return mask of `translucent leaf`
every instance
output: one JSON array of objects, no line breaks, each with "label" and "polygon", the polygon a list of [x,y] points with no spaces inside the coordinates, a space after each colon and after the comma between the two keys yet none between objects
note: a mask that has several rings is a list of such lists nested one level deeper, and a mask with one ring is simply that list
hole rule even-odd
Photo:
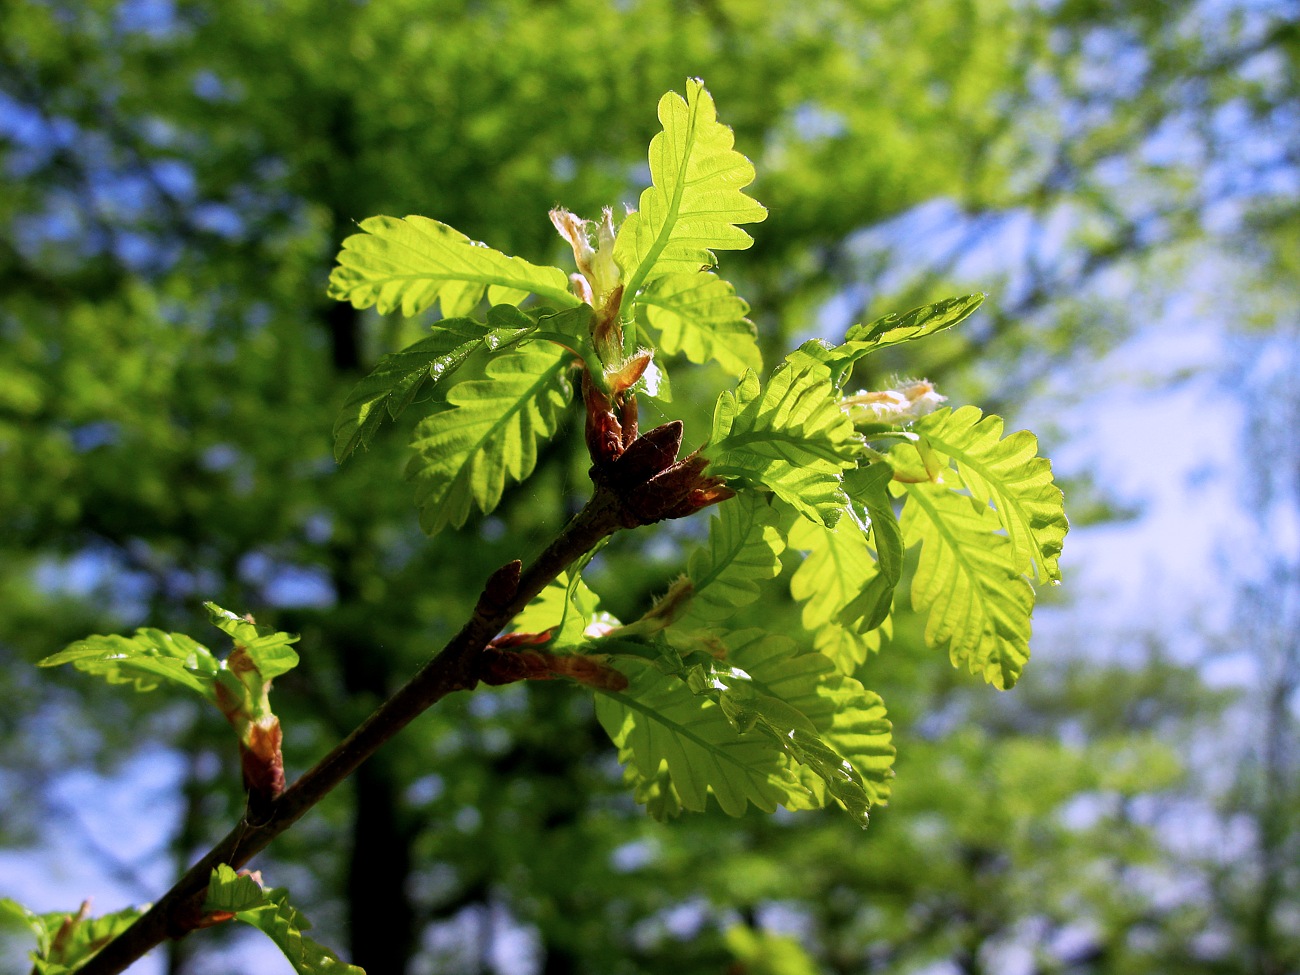
[{"label": "translucent leaf", "polygon": [[233,914],[235,919],[261,930],[277,945],[298,975],[365,975],[362,969],[342,962],[332,951],[302,934],[310,925],[306,918],[288,903],[288,891],[282,888],[264,889],[253,876],[239,874],[223,863],[212,872],[204,912]]},{"label": "translucent leaf", "polygon": [[688,575],[693,587],[693,596],[685,613],[674,625],[684,630],[710,625],[726,619],[758,598],[762,582],[777,576],[781,571],[780,555],[785,547],[784,536],[777,526],[778,515],[758,492],[742,491],[734,498],[722,503],[710,523],[708,546],[694,552],[689,560]]},{"label": "translucent leaf", "polygon": [[1000,690],[1014,686],[1029,656],[1030,618],[1034,602],[1033,589],[1019,571],[1011,540],[999,533],[1001,526],[993,510],[941,485],[925,482],[906,485],[907,498],[900,523],[906,544],[922,543],[920,557],[911,585],[913,606],[919,611],[928,613],[925,635],[928,644],[947,648],[955,667],[963,664]]},{"label": "translucent leaf", "polygon": [[552,630],[551,649],[559,649],[585,643],[584,630],[600,616],[598,596],[585,584],[575,567],[569,571],[562,573],[554,580],[515,617],[512,627],[517,632],[536,633]]},{"label": "translucent leaf", "polygon": [[710,446],[705,450],[710,459],[709,474],[743,478],[768,488],[807,518],[832,528],[843,512],[848,499],[841,487],[842,469],[855,465],[859,442],[849,418],[839,407],[825,368],[812,361],[799,364],[782,363],[762,390],[756,375],[748,372],[734,393],[724,392],[716,403]]},{"label": "translucent leaf", "polygon": [[400,351],[382,356],[372,372],[354,386],[340,410],[334,425],[334,452],[336,461],[341,463],[358,447],[368,443],[386,418],[396,419],[412,402],[427,382],[436,383],[454,372],[481,345],[489,327],[467,318],[454,318],[438,322],[432,334]]},{"label": "translucent leaf", "polygon": [[836,620],[862,633],[874,629],[882,624],[892,609],[893,594],[902,575],[903,545],[901,531],[894,513],[888,491],[893,471],[887,463],[878,463],[851,471],[845,475],[845,486],[854,504],[865,512],[870,528],[870,541],[877,559],[875,575],[866,581],[859,593],[841,608]]},{"label": "translucent leaf", "polygon": [[834,621],[827,622],[810,631],[813,649],[831,659],[842,673],[852,673],[872,655],[879,652],[886,638],[893,636],[892,618],[886,618],[883,624],[875,629],[860,633],[855,629]]},{"label": "translucent leaf", "polygon": [[570,398],[566,375],[573,355],[549,343],[533,343],[501,353],[488,363],[485,379],[460,382],[450,390],[444,407],[418,424],[412,444],[416,452],[407,469],[407,477],[414,481],[422,528],[431,535],[448,525],[463,526],[474,506],[488,514],[499,502],[508,478],[519,481],[530,475],[536,463],[538,442],[554,435],[559,418]]},{"label": "translucent leaf", "polygon": [[[672,815],[676,807],[699,810],[706,791],[714,791],[725,811],[739,815],[747,800],[765,809],[772,800],[792,808],[818,808],[834,797],[864,826],[869,806],[887,797],[893,750],[880,699],[836,672],[834,664],[820,653],[800,653],[793,641],[755,629],[729,634],[717,648],[718,658],[686,649],[679,655],[663,644],[613,658],[633,679],[627,691],[603,695],[597,702],[598,716],[620,749],[639,799]],[[601,649],[629,650],[629,640],[609,641]],[[789,773],[783,777],[773,770],[773,754]],[[712,754],[709,767],[689,764],[706,760],[700,749]],[[736,765],[749,767],[743,775]]]},{"label": "translucent leaf", "polygon": [[110,684],[130,683],[139,691],[153,690],[165,681],[179,684],[209,699],[215,694],[212,685],[221,665],[208,649],[184,634],[168,633],[152,628],[138,628],[132,637],[117,635],[93,635],[73,643],[63,650],[40,661],[38,666],[49,667],[72,663],[78,670],[104,677]]},{"label": "translucent leaf", "polygon": [[1032,433],[1021,430],[1002,439],[1003,419],[995,415],[984,416],[976,407],[967,406],[955,411],[944,409],[916,423],[915,430],[955,462],[962,483],[979,502],[991,503],[1012,545],[1018,570],[1035,578],[1059,581],[1061,577],[1058,562],[1068,528],[1062,491],[1054,482],[1049,460],[1037,456],[1038,442]]},{"label": "translucent leaf", "polygon": [[816,648],[833,660],[841,671],[848,672],[864,661],[871,645],[868,641],[852,638],[857,635],[839,619],[847,606],[861,595],[880,574],[864,534],[851,519],[845,518],[832,530],[801,518],[792,528],[789,537],[790,546],[808,553],[790,580],[791,595],[802,604],[801,618],[804,628],[814,635]]},{"label": "translucent leaf", "polygon": [[664,275],[651,281],[637,298],[636,309],[639,322],[659,334],[659,348],[669,355],[684,353],[690,361],[702,364],[712,359],[733,375],[740,376],[747,370],[759,371],[762,364],[755,327],[746,317],[748,306],[729,283],[708,272]]},{"label": "translucent leaf", "polygon": [[597,717],[619,750],[619,760],[627,764],[634,782],[648,784],[639,790],[642,795],[655,795],[662,810],[669,811],[677,805],[690,811],[703,811],[709,791],[714,794],[720,807],[731,816],[741,816],[749,802],[769,813],[789,797],[793,782],[782,753],[768,737],[760,733],[739,734],[715,701],[695,695],[680,678],[665,673],[648,661],[619,657],[618,666],[631,680],[625,691],[600,691],[596,700]]},{"label": "translucent leaf", "polygon": [[[773,713],[761,714],[771,733],[782,740],[791,759],[803,767],[791,767],[809,792],[811,807],[823,806],[830,796],[838,800],[856,820],[865,825],[869,807],[888,799],[894,754],[889,723],[879,696],[864,689],[859,682],[838,672],[833,662],[819,653],[798,653],[793,641],[758,630],[745,630],[727,637],[727,663],[744,671],[752,687],[764,697],[777,700],[802,716],[809,726],[782,725]],[[733,694],[743,685],[731,685],[726,693]]]},{"label": "translucent leaf", "polygon": [[947,299],[915,308],[903,313],[892,313],[869,323],[856,325],[849,329],[844,343],[832,349],[815,349],[806,344],[804,348],[807,354],[816,356],[829,365],[839,381],[857,360],[882,349],[927,337],[957,325],[977,309],[987,296],[983,292]]},{"label": "translucent leaf", "polygon": [[746,249],[753,241],[737,224],[759,222],[766,218],[766,209],[740,191],[755,179],[754,168],[747,158],[734,150],[732,129],[716,121],[714,101],[697,78],[687,81],[687,98],[670,91],[661,98],[657,113],[664,130],[652,139],[648,153],[652,185],[641,194],[638,211],[629,215],[618,231],[614,256],[623,273],[626,302],[651,278],[678,272],[693,273],[717,263],[710,249]]},{"label": "translucent leaf", "polygon": [[363,309],[373,305],[383,315],[396,310],[410,317],[440,302],[445,319],[466,315],[480,302],[486,290],[490,303],[517,304],[532,293],[561,308],[580,303],[569,291],[567,275],[558,268],[536,266],[522,259],[506,255],[478,243],[442,223],[422,216],[395,217],[377,216],[361,222],[361,233],[346,237],[330,278],[329,295]]},{"label": "translucent leaf", "polygon": [[263,680],[268,681],[287,672],[297,666],[300,658],[290,645],[299,641],[299,636],[256,624],[246,618],[224,609],[212,602],[204,602],[210,621],[230,637],[237,646],[244,649]]},{"label": "translucent leaf", "polygon": [[7,898],[0,900],[0,921],[8,921],[26,928],[36,940],[36,948],[28,954],[33,963],[32,975],[71,975],[108,943],[129,927],[144,912],[140,909],[128,908],[96,918],[86,916],[88,901],[78,913],[51,912],[38,914]]}]

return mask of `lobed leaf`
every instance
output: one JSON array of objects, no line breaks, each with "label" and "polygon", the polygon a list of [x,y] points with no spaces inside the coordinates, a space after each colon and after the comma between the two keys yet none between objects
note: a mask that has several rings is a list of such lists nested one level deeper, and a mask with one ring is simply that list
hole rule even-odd
[{"label": "lobed leaf", "polygon": [[416,452],[407,468],[407,477],[415,482],[422,527],[430,536],[448,525],[458,527],[464,524],[474,507],[488,514],[499,502],[508,478],[519,482],[531,473],[536,463],[538,442],[552,436],[570,397],[566,374],[572,360],[571,352],[546,343],[532,343],[500,353],[487,366],[485,379],[461,382],[449,390],[445,406],[418,424],[412,444]]},{"label": "lobed leaf", "polygon": [[904,547],[901,532],[887,491],[894,471],[887,463],[876,463],[848,472],[845,477],[845,486],[853,503],[865,512],[870,528],[870,538],[876,558],[877,571],[856,596],[841,608],[836,620],[862,633],[874,629],[882,624],[892,609],[893,593],[901,578]]},{"label": "lobed leaf", "polygon": [[291,648],[291,644],[298,642],[299,636],[256,624],[248,618],[240,616],[209,601],[204,603],[212,623],[233,639],[236,646],[244,649],[263,680],[269,681],[293,669],[299,662],[298,654]]},{"label": "lobed leaf", "polygon": [[928,612],[925,637],[932,646],[946,647],[955,666],[963,664],[1000,690],[1014,686],[1029,656],[1030,618],[1034,602],[1034,591],[1019,571],[1012,542],[999,532],[1001,526],[993,510],[938,484],[922,482],[905,485],[907,497],[900,524],[906,544],[921,544],[920,558],[911,585],[913,606],[920,612]]},{"label": "lobed leaf", "polygon": [[253,876],[237,874],[230,866],[222,864],[213,870],[203,911],[210,913],[233,914],[235,919],[256,928],[266,934],[282,952],[298,975],[366,975],[362,969],[342,962],[332,951],[301,933],[312,926],[304,916],[288,903],[288,891],[282,888],[264,889]]},{"label": "lobed leaf", "polygon": [[789,537],[790,546],[808,553],[790,579],[791,595],[802,604],[801,619],[804,628],[814,635],[814,647],[832,660],[840,670],[847,673],[864,660],[876,641],[863,640],[852,623],[841,622],[841,615],[852,602],[869,589],[881,575],[864,533],[846,517],[832,530],[801,518],[792,528]]},{"label": "lobed leaf", "polygon": [[777,736],[796,765],[791,767],[809,793],[806,807],[796,799],[792,808],[819,808],[835,797],[864,827],[870,806],[888,800],[894,751],[891,739],[892,729],[879,696],[866,690],[859,682],[838,672],[834,663],[820,653],[798,652],[793,641],[755,629],[736,632],[727,638],[727,662],[744,671],[751,686],[764,698],[781,702],[808,723],[803,727],[777,722],[775,713],[764,713],[760,719],[768,725],[768,733]]},{"label": "lobed leaf", "polygon": [[1035,578],[1060,582],[1059,558],[1068,529],[1063,494],[1053,479],[1050,461],[1037,455],[1038,441],[1029,431],[1018,431],[1002,439],[1003,419],[991,414],[986,416],[971,405],[957,410],[943,409],[921,420],[914,426],[917,432],[955,462],[962,483],[979,503],[991,504],[1012,545],[1017,570]]},{"label": "lobed leaf", "polygon": [[622,691],[599,691],[596,701],[597,717],[616,746],[640,795],[653,796],[661,813],[680,808],[703,812],[708,792],[712,792],[721,808],[730,815],[739,817],[750,803],[769,813],[788,798],[793,782],[780,750],[762,733],[739,734],[716,702],[695,695],[682,680],[657,668],[653,663],[632,657],[619,657],[618,668],[630,678],[629,687]]},{"label": "lobed leaf", "polygon": [[517,304],[532,293],[561,308],[579,304],[579,300],[569,292],[567,275],[558,268],[536,266],[522,259],[505,255],[474,241],[443,223],[421,216],[394,217],[376,216],[361,222],[361,233],[345,238],[329,283],[329,297],[349,302],[359,309],[375,306],[382,315],[399,309],[404,316],[413,316],[440,302],[444,319],[467,315],[486,294],[491,303]]},{"label": "lobed leaf", "polygon": [[414,400],[427,382],[436,383],[454,373],[474,351],[482,347],[488,326],[467,318],[443,319],[436,324],[432,334],[397,352],[384,355],[370,373],[353,387],[338,414],[333,428],[335,460],[340,463],[353,453],[357,447],[367,445],[386,417],[396,419]]},{"label": "lobed leaf", "polygon": [[684,630],[714,624],[726,619],[758,598],[760,583],[777,576],[781,570],[780,556],[785,547],[785,540],[778,526],[778,515],[758,492],[742,491],[734,498],[722,503],[710,523],[708,546],[694,551],[688,563],[688,574],[694,594],[685,612],[673,625]]},{"label": "lobed leaf", "polygon": [[40,661],[38,666],[49,667],[70,663],[78,670],[103,677],[111,684],[131,683],[139,691],[151,691],[165,681],[179,684],[209,699],[214,698],[213,682],[221,666],[209,649],[184,634],[168,633],[152,628],[138,628],[132,637],[117,635],[93,635],[73,643],[63,650]]},{"label": "lobed leaf", "polygon": [[879,350],[930,336],[959,324],[979,307],[987,296],[983,292],[959,297],[954,297],[914,308],[906,312],[889,314],[869,323],[856,325],[848,330],[845,343],[830,349],[815,350],[806,343],[804,350],[810,354],[816,355],[828,364],[837,377],[837,383],[842,381],[851,366],[860,359]]},{"label": "lobed leaf", "polygon": [[839,408],[825,368],[814,361],[781,364],[762,390],[755,374],[747,373],[734,393],[723,392],[716,404],[710,445],[707,449],[711,474],[745,479],[766,487],[809,519],[832,528],[844,510],[848,500],[841,486],[843,468],[855,465],[859,440],[847,415]]},{"label": "lobed leaf", "polygon": [[98,917],[87,917],[89,902],[84,902],[79,913],[53,912],[37,914],[8,898],[0,898],[0,921],[8,920],[26,928],[36,939],[36,948],[28,954],[33,963],[31,975],[72,975],[101,949],[129,927],[142,915],[144,909],[128,908]]},{"label": "lobed leaf", "polygon": [[740,190],[754,180],[755,171],[748,159],[733,149],[734,138],[731,129],[717,121],[713,99],[698,79],[688,79],[686,99],[672,91],[661,97],[657,114],[664,129],[651,140],[649,158],[652,185],[641,194],[638,211],[630,214],[619,229],[613,253],[623,275],[626,303],[652,278],[679,272],[694,273],[717,262],[710,249],[746,249],[753,239],[736,225],[765,220],[767,210]]},{"label": "lobed leaf", "polygon": [[638,322],[659,334],[659,348],[671,356],[683,352],[690,361],[701,364],[713,359],[732,375],[741,376],[748,370],[758,371],[762,364],[755,326],[745,317],[749,305],[736,294],[731,284],[710,272],[669,274],[656,278],[643,289],[635,304]]}]

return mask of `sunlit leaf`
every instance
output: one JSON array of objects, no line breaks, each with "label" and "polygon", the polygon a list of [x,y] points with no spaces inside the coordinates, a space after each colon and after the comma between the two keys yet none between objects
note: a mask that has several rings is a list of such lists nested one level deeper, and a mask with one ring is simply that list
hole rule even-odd
[{"label": "sunlit leaf", "polygon": [[1014,686],[1029,656],[1030,618],[1035,600],[1032,588],[1019,571],[1011,541],[1000,533],[1001,526],[993,510],[941,485],[925,482],[906,485],[907,497],[900,522],[906,544],[921,543],[921,553],[911,585],[913,607],[928,614],[925,635],[929,644],[947,649],[955,666],[965,665],[1000,690]]},{"label": "sunlit leaf", "polygon": [[638,782],[656,782],[656,793],[671,787],[673,800],[660,796],[661,807],[670,809],[677,805],[691,811],[702,811],[711,791],[724,811],[733,816],[741,815],[749,803],[769,813],[788,797],[793,782],[780,749],[763,733],[739,734],[717,703],[696,695],[680,678],[663,672],[649,661],[619,657],[618,667],[630,678],[630,686],[624,691],[600,691],[595,702],[598,718]]},{"label": "sunlit leaf", "polygon": [[337,415],[333,432],[335,440],[335,460],[341,463],[358,447],[367,444],[386,418],[396,419],[412,402],[426,384],[450,377],[482,343],[489,327],[466,317],[439,321],[431,334],[402,350],[382,356],[372,372],[354,386]]},{"label": "sunlit leaf", "polygon": [[351,303],[358,308],[376,307],[383,315],[396,310],[410,317],[440,302],[445,319],[467,315],[486,294],[490,303],[517,304],[531,293],[560,308],[579,304],[579,300],[569,292],[567,275],[558,268],[536,266],[520,258],[510,257],[474,241],[443,223],[421,216],[395,217],[375,216],[360,223],[362,232],[346,238],[330,279],[329,296]]},{"label": "sunlit leaf", "polygon": [[856,325],[848,330],[845,343],[830,349],[805,346],[805,353],[818,357],[829,366],[837,377],[837,382],[845,376],[854,362],[879,350],[930,336],[959,324],[979,307],[987,296],[982,293],[947,299],[915,308],[903,313],[892,313],[869,323]]},{"label": "sunlit leaf", "polygon": [[448,525],[459,527],[465,523],[474,507],[487,514],[499,503],[507,480],[520,481],[530,475],[536,463],[538,443],[555,434],[560,415],[570,400],[566,373],[573,359],[569,352],[548,343],[534,343],[499,354],[487,366],[485,379],[460,382],[448,392],[445,406],[418,424],[412,444],[416,452],[407,469],[407,477],[415,482],[417,503],[421,510],[421,526],[431,535]]},{"label": "sunlit leaf", "polygon": [[342,962],[333,951],[301,934],[311,926],[304,916],[288,903],[288,891],[282,888],[263,888],[253,876],[238,874],[224,863],[213,870],[204,907],[206,913],[234,914],[234,919],[258,929],[268,936],[283,953],[297,975],[365,975],[362,969]]},{"label": "sunlit leaf", "polygon": [[737,224],[759,222],[766,218],[766,210],[740,190],[754,180],[755,172],[749,160],[733,149],[734,138],[731,129],[717,121],[714,101],[698,79],[689,79],[686,99],[672,91],[662,96],[657,113],[664,129],[651,140],[649,158],[652,185],[641,194],[638,211],[629,215],[620,227],[615,246],[615,259],[622,270],[626,303],[652,277],[681,272],[692,273],[717,263],[710,249],[745,249],[753,240]]},{"label": "sunlit leaf", "polygon": [[984,415],[972,405],[955,411],[943,409],[919,421],[915,428],[922,436],[955,462],[961,481],[977,501],[991,503],[1010,540],[1019,572],[1058,582],[1061,578],[1058,561],[1068,529],[1062,492],[1053,480],[1050,461],[1037,455],[1038,441],[1029,431],[1019,431],[1002,438],[1003,420],[995,415]]},{"label": "sunlit leaf", "polygon": [[93,635],[73,643],[63,650],[40,661],[38,666],[49,667],[70,663],[83,672],[104,677],[110,684],[132,683],[137,691],[153,690],[164,681],[179,684],[210,699],[213,694],[212,684],[221,666],[210,650],[184,634],[168,633],[152,628],[138,628],[132,637],[117,635]]},{"label": "sunlit leaf", "polygon": [[870,631],[883,623],[891,610],[893,595],[902,575],[903,540],[887,489],[894,471],[887,463],[876,463],[864,468],[860,468],[846,472],[845,487],[853,503],[866,514],[869,524],[871,546],[876,558],[876,572],[862,587],[858,594],[843,606],[836,617],[839,622],[860,632]]},{"label": "sunlit leaf", "polygon": [[749,370],[759,371],[762,364],[755,326],[746,317],[748,306],[729,283],[708,272],[671,274],[656,278],[643,289],[636,302],[637,320],[659,334],[658,348],[670,355],[682,353],[692,362],[699,363],[715,360],[731,374],[738,376]]},{"label": "sunlit leaf", "polygon": [[744,671],[756,691],[797,711],[812,727],[782,727],[772,715],[765,715],[771,731],[789,742],[788,754],[803,767],[792,769],[811,793],[813,807],[824,805],[829,796],[839,800],[854,818],[865,825],[868,807],[888,799],[894,753],[891,737],[892,729],[879,696],[867,690],[856,680],[839,673],[833,662],[820,653],[797,652],[793,641],[755,629],[729,635],[727,662]]},{"label": "sunlit leaf", "polygon": [[859,442],[849,418],[838,406],[825,368],[815,363],[783,364],[777,368],[763,389],[754,373],[748,373],[734,392],[723,392],[715,408],[712,433],[706,453],[710,460],[709,473],[724,477],[740,477],[769,489],[809,519],[830,527],[838,521],[848,501],[841,485],[843,468],[855,465]]},{"label": "sunlit leaf", "polygon": [[754,602],[759,596],[761,583],[778,575],[781,569],[780,556],[786,543],[777,525],[778,515],[758,492],[742,491],[734,498],[722,503],[710,523],[708,545],[693,552],[688,565],[688,574],[694,594],[686,611],[675,625],[685,629],[717,623]]},{"label": "sunlit leaf", "polygon": [[81,967],[107,944],[133,924],[142,913],[142,909],[128,908],[98,917],[88,917],[88,902],[76,913],[52,912],[38,914],[7,898],[0,898],[0,922],[7,922],[26,928],[35,939],[36,947],[28,955],[32,962],[32,975],[70,975]]}]

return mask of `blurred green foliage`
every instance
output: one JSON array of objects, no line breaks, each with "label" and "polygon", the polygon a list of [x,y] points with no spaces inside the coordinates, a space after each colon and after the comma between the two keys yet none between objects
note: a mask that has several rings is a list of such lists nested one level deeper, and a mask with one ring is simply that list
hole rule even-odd
[{"label": "blurred green foliage", "polygon": [[[178,822],[149,823],[182,866],[238,816],[238,772],[217,715],[120,699],[89,681],[38,676],[29,665],[81,635],[149,626],[200,633],[204,598],[301,635],[302,666],[276,683],[290,774],[309,765],[452,633],[492,568],[538,550],[582,500],[587,462],[580,435],[558,440],[492,517],[426,541],[400,474],[406,448],[390,427],[363,457],[340,467],[331,458],[333,416],[360,372],[419,334],[419,324],[357,312],[324,297],[332,257],[356,222],[375,213],[428,215],[537,263],[559,262],[565,247],[540,215],[557,202],[582,215],[638,197],[658,95],[702,75],[760,175],[751,192],[770,209],[753,248],[726,261],[769,358],[801,337],[963,290],[997,291],[976,324],[883,360],[887,369],[928,374],[951,396],[1013,406],[1063,363],[1124,333],[1087,287],[1109,270],[1158,277],[1208,240],[1275,280],[1293,265],[1300,207],[1239,147],[1243,130],[1270,132],[1294,161],[1298,30],[1283,6],[1208,3],[817,2],[523,0],[11,1],[0,7],[0,678],[4,841],[18,847],[49,836],[118,871],[133,869],[90,845],[51,785],[77,768],[113,772],[134,749],[164,745],[182,755]],[[1206,803],[1205,778],[1183,764],[1191,733],[1213,726],[1224,702],[1158,655],[1124,666],[1093,662],[1089,645],[1005,698],[970,694],[948,663],[922,651],[919,620],[905,617],[862,674],[888,703],[902,754],[891,805],[862,837],[839,817],[730,820],[715,812],[661,827],[633,806],[589,706],[560,686],[512,687],[448,701],[419,721],[258,863],[271,883],[291,886],[325,942],[370,972],[738,972],[991,971],[1080,972],[1288,972],[1297,966],[1296,791],[1217,793],[1226,822],[1247,822],[1241,876],[1160,832]],[[642,603],[684,569],[674,546],[628,534],[602,551],[592,582],[615,614]],[[674,373],[675,408],[702,432],[709,412],[684,368]],[[779,631],[800,609],[772,592],[752,608],[753,623]],[[1023,244],[962,264],[1010,220],[1028,218]],[[528,947],[501,963],[494,931],[523,929]],[[925,202],[951,213],[956,230],[904,219]],[[198,938],[171,947],[169,971],[190,972]],[[1231,220],[1201,219],[1227,200]]]}]

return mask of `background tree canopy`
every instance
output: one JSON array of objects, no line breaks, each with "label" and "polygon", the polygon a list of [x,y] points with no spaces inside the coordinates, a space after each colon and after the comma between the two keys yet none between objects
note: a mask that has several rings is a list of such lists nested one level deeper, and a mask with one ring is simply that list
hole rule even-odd
[{"label": "background tree canopy", "polygon": [[[326,300],[325,283],[339,243],[368,215],[423,213],[537,263],[561,262],[566,248],[542,215],[557,202],[586,217],[640,193],[659,94],[702,76],[760,176],[751,193],[770,209],[752,249],[726,259],[769,354],[883,312],[978,289],[993,293],[976,320],[914,350],[890,350],[878,369],[929,377],[957,404],[972,400],[1032,420],[1073,485],[1065,592],[1041,618],[1033,665],[1014,694],[993,696],[920,647],[918,621],[906,615],[862,669],[889,704],[901,753],[892,803],[861,836],[837,815],[730,819],[716,811],[657,825],[632,803],[588,703],[556,686],[513,686],[436,707],[258,862],[271,882],[291,886],[324,941],[370,972],[1220,972],[1283,973],[1300,968],[1300,819],[1295,731],[1300,663],[1299,342],[1300,126],[1296,5],[1283,2],[887,2],[299,0],[9,0],[0,12],[0,768],[0,890],[49,911],[97,894],[97,912],[152,898],[239,815],[238,781],[219,720],[181,701],[121,698],[73,675],[35,671],[31,663],[83,635],[149,625],[200,632],[206,598],[302,635],[303,665],[278,685],[289,773],[307,766],[448,637],[492,568],[538,549],[582,501],[588,466],[580,435],[557,440],[493,516],[426,540],[401,477],[403,434],[385,430],[364,458],[333,464],[332,416],[358,375],[421,327]],[[672,533],[704,531],[700,517],[658,535],[627,534],[601,551],[596,582],[615,613],[661,591],[683,567]],[[211,953],[221,932],[175,944],[146,971],[249,971],[243,947]],[[775,598],[757,604],[755,624],[778,630],[800,607]],[[687,414],[711,409],[679,368],[674,397]]]}]

